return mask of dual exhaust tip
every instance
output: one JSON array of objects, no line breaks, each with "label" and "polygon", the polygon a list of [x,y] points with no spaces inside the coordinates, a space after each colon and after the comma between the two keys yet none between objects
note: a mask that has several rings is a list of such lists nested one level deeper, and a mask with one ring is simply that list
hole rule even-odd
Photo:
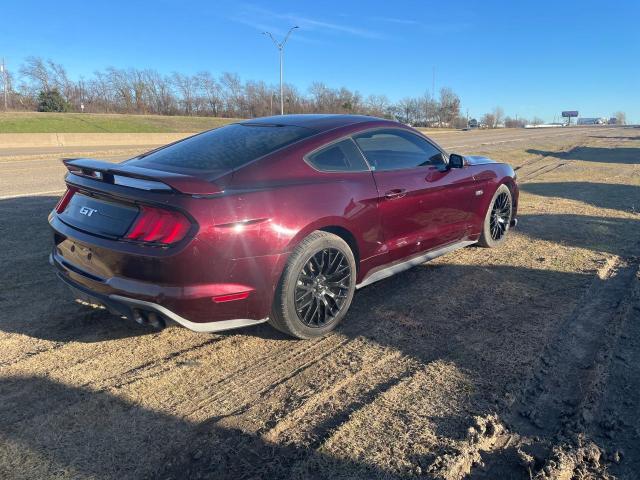
[{"label": "dual exhaust tip", "polygon": [[162,329],[166,327],[166,321],[163,316],[154,311],[148,311],[137,309],[133,309],[133,319],[141,325],[146,326],[151,326],[157,329]]}]

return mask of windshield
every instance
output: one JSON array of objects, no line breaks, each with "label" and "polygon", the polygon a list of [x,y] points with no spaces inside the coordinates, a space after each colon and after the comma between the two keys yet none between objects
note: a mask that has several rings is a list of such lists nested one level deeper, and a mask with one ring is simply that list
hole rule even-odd
[{"label": "windshield", "polygon": [[138,158],[132,159],[128,164],[144,167],[172,166],[182,168],[196,170],[229,170],[234,169],[285,146],[312,135],[315,131],[308,128],[284,125],[233,124],[197,135]]}]

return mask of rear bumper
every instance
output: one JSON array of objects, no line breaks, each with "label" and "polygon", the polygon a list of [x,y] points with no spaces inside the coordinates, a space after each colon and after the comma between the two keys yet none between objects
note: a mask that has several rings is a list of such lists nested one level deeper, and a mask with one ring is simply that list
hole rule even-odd
[{"label": "rear bumper", "polygon": [[[147,318],[151,312],[163,323],[170,321],[177,323],[195,332],[216,332],[265,323],[269,318],[256,319],[238,318],[228,318],[230,313],[228,309],[225,313],[227,318],[213,321],[193,321],[186,318],[174,310],[153,301],[146,299],[134,298],[128,295],[136,293],[110,289],[105,291],[104,285],[96,285],[97,288],[91,288],[90,283],[100,283],[100,279],[84,276],[80,270],[67,263],[56,255],[55,250],[50,254],[49,261],[57,270],[57,277],[66,284],[80,303],[103,307],[114,314],[133,320],[140,321],[140,318]],[[182,305],[189,302],[189,299],[183,299]],[[239,304],[240,311],[246,311]],[[216,308],[212,301],[211,309]]]}]

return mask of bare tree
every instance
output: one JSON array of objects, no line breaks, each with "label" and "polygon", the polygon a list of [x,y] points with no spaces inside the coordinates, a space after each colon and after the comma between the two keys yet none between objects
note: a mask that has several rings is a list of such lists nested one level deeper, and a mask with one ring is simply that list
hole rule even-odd
[{"label": "bare tree", "polygon": [[180,96],[180,100],[179,102],[182,106],[182,110],[185,115],[192,115],[197,113],[197,100],[199,84],[198,78],[195,77],[174,72],[172,78],[173,83]]},{"label": "bare tree", "polygon": [[66,100],[70,102],[77,99],[74,98],[79,91],[75,83],[70,80],[65,69],[62,65],[56,63],[48,59],[47,64],[51,83],[51,87],[58,90]]},{"label": "bare tree", "polygon": [[243,110],[243,99],[242,84],[239,75],[227,72],[224,72],[220,78],[220,82],[223,87],[223,97],[225,102],[226,114],[232,117],[238,117],[242,116]]},{"label": "bare tree", "polygon": [[153,70],[147,70],[143,73],[147,94],[147,108],[152,112],[165,115],[169,115],[176,112],[177,106],[175,95],[172,89],[171,80],[165,76],[160,75],[159,73]]},{"label": "bare tree", "polygon": [[[3,74],[0,74],[1,81],[5,84],[2,86],[6,89],[7,101],[7,109],[14,109],[16,103],[19,103],[19,93],[15,91],[14,86],[15,81],[13,73],[5,67]],[[5,101],[2,98],[1,101]]]},{"label": "bare tree", "polygon": [[622,111],[618,111],[613,115],[616,119],[616,124],[621,125],[626,125],[627,122],[626,117],[626,113]]},{"label": "bare tree", "polygon": [[374,94],[368,96],[364,102],[365,108],[366,113],[370,115],[381,117],[385,117],[389,115],[389,110],[390,104],[389,100],[386,95],[372,95]]},{"label": "bare tree", "polygon": [[501,106],[496,106],[493,111],[493,115],[494,119],[493,123],[492,128],[496,128],[498,125],[503,124],[504,120],[504,111]]},{"label": "bare tree", "polygon": [[439,117],[438,112],[440,107],[438,102],[433,98],[431,96],[428,91],[427,91],[421,100],[422,109],[424,113],[423,122],[424,126],[430,126],[434,124]]},{"label": "bare tree", "polygon": [[438,116],[439,126],[449,126],[452,122],[460,113],[460,99],[450,88],[445,87],[440,90],[440,101],[438,110]]},{"label": "bare tree", "polygon": [[220,116],[222,113],[223,104],[222,87],[213,77],[209,72],[200,72],[197,76],[199,83],[199,89],[207,105],[207,109],[208,113],[214,116]]},{"label": "bare tree", "polygon": [[420,121],[421,115],[421,110],[419,100],[415,98],[409,97],[405,97],[397,104],[396,109],[396,117],[405,123],[409,125],[416,125]]},{"label": "bare tree", "polygon": [[486,127],[491,128],[495,128],[496,123],[497,125],[495,114],[493,113],[485,113],[481,119],[481,124]]},{"label": "bare tree", "polygon": [[20,74],[29,82],[30,82],[36,91],[47,91],[52,88],[49,70],[46,63],[42,58],[30,56],[26,60],[20,69]]},{"label": "bare tree", "polygon": [[[242,81],[237,74],[227,72],[215,78],[209,71],[190,76],[176,71],[170,77],[154,70],[124,69],[111,67],[95,72],[87,79],[72,80],[62,65],[37,57],[29,57],[21,67],[19,76],[10,80],[10,101],[14,107],[32,110],[36,109],[38,93],[56,89],[73,109],[79,109],[81,102],[87,112],[150,113],[166,115],[178,114],[247,117],[270,115],[274,113],[273,106],[279,102],[279,89],[262,81]],[[449,88],[441,88],[439,101],[427,96],[407,97],[394,104],[384,95],[370,95],[365,98],[357,91],[345,87],[333,88],[315,81],[304,95],[292,84],[284,84],[284,100],[287,113],[343,113],[366,114],[397,119],[417,126],[430,125],[461,125],[464,120],[460,116],[460,98]]]},{"label": "bare tree", "polygon": [[507,116],[504,121],[505,127],[510,128],[519,128],[523,127],[530,122],[523,118],[514,118]]},{"label": "bare tree", "polygon": [[331,111],[335,103],[335,93],[322,82],[313,82],[309,88],[309,93],[311,96],[311,102],[316,112],[321,113],[326,113]]}]

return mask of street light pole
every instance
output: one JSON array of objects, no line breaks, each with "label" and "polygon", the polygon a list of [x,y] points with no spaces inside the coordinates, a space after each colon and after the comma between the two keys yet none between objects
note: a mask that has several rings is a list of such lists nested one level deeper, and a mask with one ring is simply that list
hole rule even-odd
[{"label": "street light pole", "polygon": [[4,105],[4,109],[6,112],[8,108],[7,105],[7,74],[4,61],[4,58],[2,58],[2,62],[0,65],[0,74],[2,75],[3,79],[3,89]]},{"label": "street light pole", "polygon": [[281,115],[284,115],[284,108],[283,85],[283,60],[284,48],[292,31],[299,28],[298,26],[295,26],[290,29],[282,42],[278,43],[270,32],[263,32],[263,34],[269,36],[276,47],[279,51],[280,71],[280,95],[281,111]]}]

